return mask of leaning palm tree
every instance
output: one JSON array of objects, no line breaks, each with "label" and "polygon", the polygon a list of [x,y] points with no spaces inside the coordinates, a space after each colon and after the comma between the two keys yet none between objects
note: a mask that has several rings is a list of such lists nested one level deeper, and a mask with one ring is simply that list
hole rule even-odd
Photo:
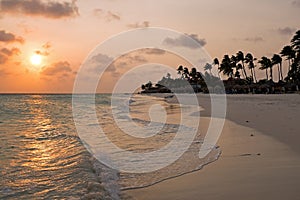
[{"label": "leaning palm tree", "polygon": [[278,69],[278,79],[279,81],[283,80],[282,69],[282,59],[278,54],[274,54],[271,60],[272,61],[272,65],[277,65]]},{"label": "leaning palm tree", "polygon": [[236,55],[238,63],[239,62],[241,62],[243,68],[243,72],[246,80],[247,78],[248,80],[247,74],[245,68],[245,64],[244,66],[245,59],[244,55],[242,51],[239,51]]},{"label": "leaning palm tree", "polygon": [[[257,62],[262,66],[258,69],[265,70],[266,74],[266,79],[269,80],[268,71],[269,68],[271,68],[272,64],[271,60],[268,58],[264,56]],[[272,75],[269,76],[272,77]],[[271,69],[270,72],[271,74]],[[272,78],[271,79],[272,81]]]},{"label": "leaning palm tree", "polygon": [[253,80],[257,83],[256,75],[255,70],[255,66],[254,61],[256,60],[251,53],[247,53],[245,57],[245,63],[249,64],[248,65],[248,69],[249,68],[251,73],[252,79]]},{"label": "leaning palm tree", "polygon": [[299,54],[300,54],[300,30],[298,30],[294,36],[291,41],[291,45],[294,50]]},{"label": "leaning palm tree", "polygon": [[291,46],[288,45],[286,46],[282,49],[280,53],[282,55],[280,56],[286,57],[286,60],[288,60],[289,66],[289,72],[291,69],[291,65],[293,62],[293,60],[295,57],[296,52],[294,50]]},{"label": "leaning palm tree", "polygon": [[224,55],[224,56],[220,65],[220,72],[223,72],[224,75],[226,75],[231,78],[233,77],[233,70],[230,57],[228,55]]}]

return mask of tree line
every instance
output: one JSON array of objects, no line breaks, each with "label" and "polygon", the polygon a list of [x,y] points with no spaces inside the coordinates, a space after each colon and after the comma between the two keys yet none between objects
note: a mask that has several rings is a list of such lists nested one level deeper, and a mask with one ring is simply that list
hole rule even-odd
[{"label": "tree line", "polygon": [[[224,55],[222,59],[215,58],[212,63],[207,63],[204,67],[205,73],[203,74],[194,67],[190,69],[181,65],[178,67],[177,71],[180,76],[181,77],[173,79],[169,73],[158,82],[154,89],[151,82],[150,82],[142,86],[143,91],[149,92],[154,91],[159,91],[160,88],[164,88],[166,93],[166,88],[170,88],[170,91],[185,87],[187,82],[192,85],[195,92],[205,92],[208,88],[210,86],[214,87],[220,85],[221,81],[224,85],[226,90],[232,90],[235,88],[239,88],[244,87],[241,89],[260,89],[263,84],[267,89],[279,86],[285,89],[298,90],[300,82],[300,30],[298,30],[292,38],[289,45],[284,46],[280,52],[269,58],[267,56],[263,56],[259,59],[255,58],[251,53],[246,53],[239,51],[234,55],[229,56],[228,54]],[[256,75],[257,69],[265,71],[265,79],[258,80]],[[288,64],[287,74],[283,75],[283,60],[287,60]],[[274,74],[277,73],[278,82],[274,83]],[[217,70],[218,74],[213,74],[211,70],[215,67]],[[220,74],[224,75],[229,78],[222,81]]]}]

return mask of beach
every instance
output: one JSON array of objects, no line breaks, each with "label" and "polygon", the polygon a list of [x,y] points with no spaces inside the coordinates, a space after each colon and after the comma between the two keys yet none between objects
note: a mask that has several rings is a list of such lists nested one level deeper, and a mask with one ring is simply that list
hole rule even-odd
[{"label": "beach", "polygon": [[[300,194],[299,188],[300,180],[300,137],[299,133],[300,99],[300,94],[285,94],[283,95],[227,95],[227,113],[226,120],[222,134],[217,144],[220,146],[222,153],[218,160],[205,166],[203,169],[175,178],[161,182],[149,187],[124,191],[125,195],[137,199],[228,199],[298,199]],[[205,131],[210,115],[210,100],[209,95],[198,94],[199,103],[204,109],[201,113],[201,119],[205,124],[199,128]]]}]

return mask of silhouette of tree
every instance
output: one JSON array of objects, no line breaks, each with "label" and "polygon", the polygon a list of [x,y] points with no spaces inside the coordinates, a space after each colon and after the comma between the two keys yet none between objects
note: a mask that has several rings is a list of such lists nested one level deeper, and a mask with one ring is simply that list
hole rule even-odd
[{"label": "silhouette of tree", "polygon": [[171,74],[169,73],[167,73],[166,78],[169,79],[171,78]]},{"label": "silhouette of tree", "polygon": [[[258,69],[265,70],[266,74],[266,79],[269,80],[268,71],[269,67],[271,70],[272,63],[270,59],[264,56],[257,62],[262,66]],[[271,72],[272,72],[270,69],[270,75],[272,81],[272,77]]]},{"label": "silhouette of tree", "polygon": [[184,67],[183,72],[184,78],[189,79],[189,71],[187,67]]},{"label": "silhouette of tree", "polygon": [[196,68],[193,67],[193,69],[192,67],[189,75],[191,80],[191,82],[196,83],[197,81],[198,76],[197,78],[197,72]]},{"label": "silhouette of tree", "polygon": [[224,55],[224,56],[220,65],[220,72],[224,72],[222,73],[227,76],[232,78],[233,76],[233,71],[232,67],[231,60],[228,55]]},{"label": "silhouette of tree", "polygon": [[289,72],[291,69],[291,65],[295,56],[296,53],[291,46],[288,45],[286,46],[282,49],[280,53],[282,55],[280,56],[286,57],[286,60],[288,60],[289,66]]},{"label": "silhouette of tree", "polygon": [[300,30],[298,30],[294,36],[291,41],[291,46],[299,55],[300,51]]},{"label": "silhouette of tree", "polygon": [[256,84],[257,82],[255,70],[255,66],[254,61],[256,60],[251,53],[247,53],[245,57],[245,63],[248,64],[248,68],[249,68],[251,73],[252,79],[253,80],[254,80]]},{"label": "silhouette of tree", "polygon": [[278,54],[274,54],[271,60],[272,60],[272,65],[277,65],[278,69],[278,77],[279,81],[283,80],[282,69],[282,59]]},{"label": "silhouette of tree", "polygon": [[207,71],[208,70],[210,75],[212,76],[212,71],[211,73],[212,67],[212,65],[208,63],[206,63],[204,67],[204,70]]},{"label": "silhouette of tree", "polygon": [[244,55],[242,51],[239,51],[236,56],[239,63],[240,62],[241,62],[243,69],[243,71],[245,79],[248,79],[247,74],[245,68],[245,64],[244,66],[245,59]]},{"label": "silhouette of tree", "polygon": [[240,79],[240,72],[238,71],[236,71],[234,76],[236,76],[234,77]]},{"label": "silhouette of tree", "polygon": [[178,74],[182,75],[181,76],[182,79],[183,77],[183,67],[184,66],[180,65],[177,70]]},{"label": "silhouette of tree", "polygon": [[216,66],[217,66],[218,77],[220,78],[220,74],[218,73],[220,73],[219,69],[220,65],[218,58],[215,58],[213,61],[213,65]]}]

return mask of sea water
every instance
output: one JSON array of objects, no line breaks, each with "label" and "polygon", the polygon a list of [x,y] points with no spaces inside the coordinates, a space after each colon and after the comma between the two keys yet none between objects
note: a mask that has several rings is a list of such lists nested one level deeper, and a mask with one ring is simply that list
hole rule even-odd
[{"label": "sea water", "polygon": [[[84,142],[78,133],[78,127],[75,126],[72,109],[72,95],[64,95],[0,95],[0,199],[98,199],[121,199],[120,194],[122,190],[148,186],[169,178],[178,176],[199,169],[204,165],[217,159],[220,149],[215,149],[205,158],[199,160],[199,149],[203,140],[203,136],[198,130],[191,143],[183,154],[176,160],[165,167],[156,170],[143,173],[136,173],[113,169],[97,160],[95,154]],[[82,111],[81,116],[90,127],[100,126],[110,142],[122,149],[137,153],[147,153],[162,148],[173,140],[180,126],[188,133],[194,129],[187,124],[181,124],[180,113],[183,109],[181,104],[169,104],[162,98],[140,95],[134,95],[128,100],[128,95],[121,95],[117,97],[119,102],[127,104],[131,110],[129,114],[124,110],[125,106],[111,105],[112,96],[108,94],[100,94],[95,96],[94,102],[97,118],[97,123],[89,120],[89,95],[77,95],[82,103],[79,107]],[[151,165],[156,166],[177,152],[175,150],[169,152],[162,157],[158,157]],[[140,133],[126,119],[130,119],[139,127],[152,127],[150,131]],[[193,112],[199,112],[199,107],[185,105],[187,115],[194,116]],[[138,159],[133,161],[137,171],[145,169],[144,161]],[[155,115],[159,109],[166,113],[166,119],[160,119],[161,115]],[[118,113],[119,120],[114,117],[113,112]],[[111,147],[103,143],[104,150]],[[135,135],[144,136],[136,139]],[[90,133],[89,128],[85,132]],[[151,130],[156,134],[152,135]]]}]

